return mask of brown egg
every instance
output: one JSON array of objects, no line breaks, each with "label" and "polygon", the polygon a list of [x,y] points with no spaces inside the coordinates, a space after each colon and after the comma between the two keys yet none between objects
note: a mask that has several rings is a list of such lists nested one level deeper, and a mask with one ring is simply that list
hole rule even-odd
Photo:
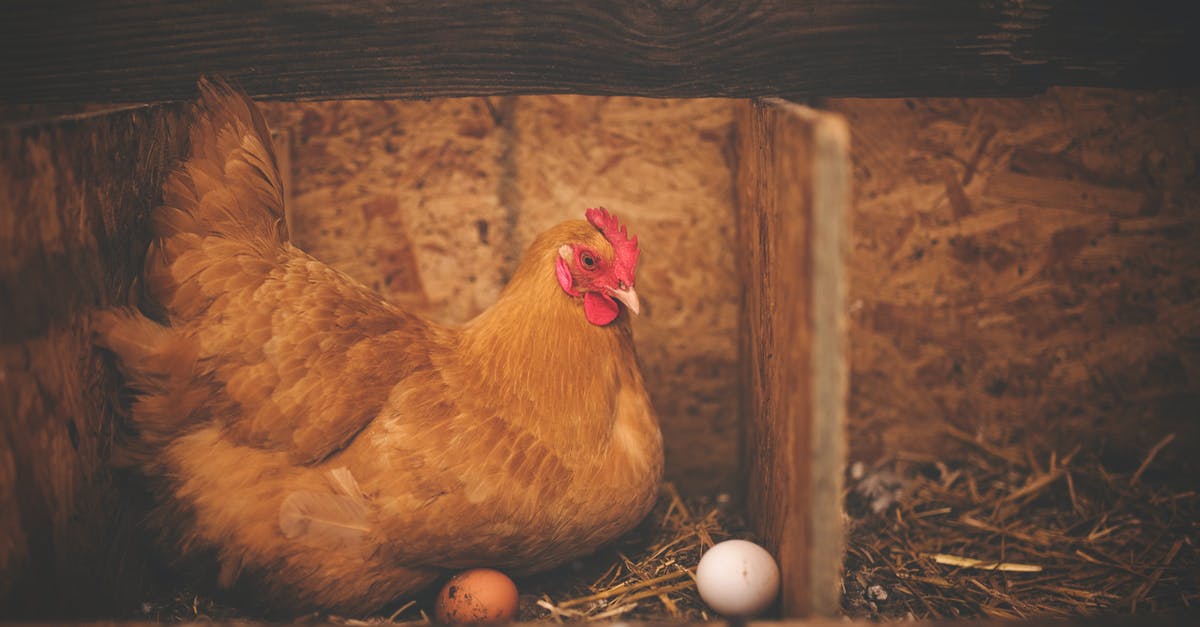
[{"label": "brown egg", "polygon": [[435,616],[439,623],[490,623],[511,621],[515,618],[518,607],[518,591],[512,580],[502,573],[491,569],[473,569],[456,574],[443,587],[438,596],[435,608]]}]

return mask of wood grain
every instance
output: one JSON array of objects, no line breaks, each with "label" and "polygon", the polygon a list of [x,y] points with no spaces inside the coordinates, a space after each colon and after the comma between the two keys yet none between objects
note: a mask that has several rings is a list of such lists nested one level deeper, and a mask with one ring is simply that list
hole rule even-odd
[{"label": "wood grain", "polygon": [[848,231],[849,199],[848,130],[841,119],[779,100],[738,105],[738,213],[740,268],[743,288],[740,333],[744,429],[743,453],[747,490],[747,512],[752,524],[779,560],[782,576],[782,609],[784,617],[837,614],[840,603],[838,580],[842,557],[841,488],[846,446],[844,427],[847,383],[844,260]]},{"label": "wood grain", "polygon": [[145,577],[146,557],[135,539],[130,513],[108,461],[118,425],[115,373],[92,346],[87,314],[93,306],[126,302],[146,245],[145,218],[169,163],[183,151],[179,107],[158,107],[0,131],[0,417],[0,616],[50,618],[109,615],[140,600],[151,580]]},{"label": "wood grain", "polygon": [[817,0],[669,1],[568,3],[545,0],[414,1],[347,2],[333,0],[201,3],[137,0],[115,3],[25,2],[8,3],[0,26],[0,100],[7,103],[45,103],[179,100],[194,96],[197,76],[216,73],[238,81],[252,96],[286,98],[415,97],[549,93],[616,94],[664,97],[733,96],[870,96],[1026,94],[1054,85],[1142,87],[1200,85],[1200,41],[1189,33],[1199,11],[1192,3],[1071,0]]}]

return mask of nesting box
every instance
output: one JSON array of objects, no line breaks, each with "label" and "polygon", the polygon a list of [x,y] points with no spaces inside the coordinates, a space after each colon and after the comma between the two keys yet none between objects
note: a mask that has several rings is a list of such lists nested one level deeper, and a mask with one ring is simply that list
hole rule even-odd
[{"label": "nesting box", "polygon": [[[807,613],[814,605],[836,609],[836,563],[840,558],[840,498],[846,377],[843,259],[848,203],[847,133],[840,119],[786,102],[610,102],[585,98],[526,98],[504,105],[522,121],[519,130],[497,125],[483,100],[428,104],[263,105],[276,124],[294,238],[302,246],[408,306],[451,321],[470,317],[490,304],[511,267],[490,260],[516,257],[533,234],[593,203],[619,207],[648,248],[639,283],[650,309],[639,325],[641,351],[667,440],[669,475],[686,493],[730,491],[747,495],[752,520],[784,568],[785,611]],[[79,211],[69,222],[96,223],[82,230],[50,233],[25,220],[15,220],[11,250],[36,259],[48,247],[62,247],[90,260],[93,274],[42,287],[43,295],[13,288],[12,316],[18,341],[44,334],[42,353],[92,365],[68,372],[32,365],[15,375],[16,444],[38,433],[81,467],[42,466],[50,482],[81,476],[103,482],[106,450],[95,450],[90,433],[107,439],[114,429],[113,396],[103,402],[101,367],[87,348],[86,326],[78,324],[91,302],[70,309],[62,300],[70,290],[86,291],[85,301],[118,302],[128,297],[146,238],[140,226],[177,144],[154,154],[137,145],[139,136],[180,137],[186,130],[187,114],[168,107],[146,111],[106,113],[79,123],[39,125],[15,132],[10,141],[30,152],[9,157],[21,166],[10,181],[25,206],[41,204],[43,212]],[[617,147],[610,143],[614,127],[635,131],[651,119],[681,129],[712,128],[686,163],[675,157],[667,170],[658,152],[686,139],[656,130]],[[25,404],[28,389],[53,384],[93,388],[92,405],[48,421],[46,406]],[[104,178],[72,179],[100,155],[68,148],[87,139],[105,152],[152,157],[149,171],[118,161]],[[140,174],[142,196],[112,204],[103,217],[90,214],[106,186]],[[87,524],[107,528],[104,502],[78,501],[67,507],[89,512]],[[323,125],[391,125],[387,131],[329,133]],[[32,545],[18,542],[13,571],[27,567]],[[583,149],[539,136],[551,128],[586,145]],[[663,187],[647,191],[648,182],[621,183],[630,167]],[[56,308],[71,322],[56,330],[44,313]],[[570,181],[590,166],[590,193]],[[715,189],[690,188],[682,182],[710,176]],[[514,144],[507,163],[495,154],[502,140]],[[415,120],[426,136],[406,140],[389,133],[411,134]],[[363,159],[351,147],[382,149],[381,154]],[[706,360],[709,371],[687,369],[689,359]],[[669,341],[668,332],[698,335],[697,340]],[[78,205],[53,207],[64,197],[82,197]],[[710,258],[673,268],[690,254]],[[609,126],[578,119],[591,111]],[[687,241],[671,242],[672,229],[688,235]],[[524,191],[518,207],[507,185]],[[735,442],[743,441],[741,470]],[[736,151],[737,160],[727,160],[721,151]],[[388,158],[388,144],[401,154]],[[49,579],[71,576],[58,570]]]},{"label": "nesting box", "polygon": [[[186,151],[187,101],[199,74],[225,72],[259,99],[276,135],[293,233],[301,246],[400,303],[449,322],[466,320],[490,304],[534,233],[591,205],[606,205],[631,223],[646,249],[638,285],[649,303],[634,331],[667,441],[667,476],[686,492],[739,494],[751,525],[781,564],[783,618],[845,610],[843,478],[848,462],[946,465],[946,438],[1029,475],[990,475],[1004,525],[971,511],[955,520],[1006,542],[1045,538],[1010,521],[1051,482],[1067,483],[1071,469],[1021,447],[1040,433],[1092,433],[1119,457],[1138,456],[1120,478],[1142,483],[1164,459],[1194,469],[1173,446],[1196,442],[1198,275],[1195,151],[1199,104],[1191,94],[1062,90],[1028,96],[1055,83],[1137,87],[1195,85],[1195,69],[1175,74],[1154,59],[1185,58],[1193,44],[1166,27],[1180,17],[1158,13],[1103,41],[1052,36],[1071,23],[1089,32],[1128,23],[1125,10],[1069,1],[1033,8],[992,2],[949,10],[934,2],[880,9],[876,3],[770,3],[750,9],[681,6],[565,9],[499,4],[494,16],[461,8],[341,4],[168,10],[146,1],[107,16],[87,7],[63,18],[89,27],[46,30],[36,8],[9,22],[3,38],[30,65],[3,70],[7,123],[0,137],[3,428],[0,441],[0,520],[0,617],[121,616],[150,588],[136,517],[142,504],[115,480],[109,465],[121,401],[112,367],[90,346],[87,312],[129,300],[148,238],[146,218],[168,169]],[[1162,580],[1187,590],[1188,533],[1173,531],[1166,549],[1127,566],[1151,583],[1119,600],[1142,603]],[[956,504],[895,513],[899,524],[937,519]],[[102,50],[122,66],[92,68],[78,50]],[[964,468],[948,467],[937,482],[965,486]],[[898,38],[879,32],[881,22],[922,36]],[[944,94],[1021,98],[942,100],[925,97]],[[1190,503],[1182,489],[1160,507]],[[860,558],[895,564],[896,553]]]}]

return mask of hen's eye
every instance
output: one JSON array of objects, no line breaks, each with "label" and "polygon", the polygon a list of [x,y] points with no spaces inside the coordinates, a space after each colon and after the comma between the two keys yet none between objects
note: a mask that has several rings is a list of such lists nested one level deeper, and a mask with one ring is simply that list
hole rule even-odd
[{"label": "hen's eye", "polygon": [[591,269],[595,267],[596,262],[594,258],[590,255],[585,253],[581,257],[581,261],[586,268]]}]

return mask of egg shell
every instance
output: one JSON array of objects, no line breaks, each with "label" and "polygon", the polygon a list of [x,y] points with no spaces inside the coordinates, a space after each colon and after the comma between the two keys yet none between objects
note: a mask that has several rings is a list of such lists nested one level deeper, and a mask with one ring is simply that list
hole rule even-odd
[{"label": "egg shell", "polygon": [[513,581],[501,572],[490,569],[474,569],[455,574],[441,589],[435,605],[435,615],[438,622],[459,624],[508,622],[515,618],[518,607],[518,591]]},{"label": "egg shell", "polygon": [[774,559],[766,550],[754,543],[742,540],[729,540],[715,545],[702,556],[696,572],[696,581],[699,594],[706,604],[715,611],[729,618],[751,618],[761,613],[771,606],[779,591],[780,573]]}]

